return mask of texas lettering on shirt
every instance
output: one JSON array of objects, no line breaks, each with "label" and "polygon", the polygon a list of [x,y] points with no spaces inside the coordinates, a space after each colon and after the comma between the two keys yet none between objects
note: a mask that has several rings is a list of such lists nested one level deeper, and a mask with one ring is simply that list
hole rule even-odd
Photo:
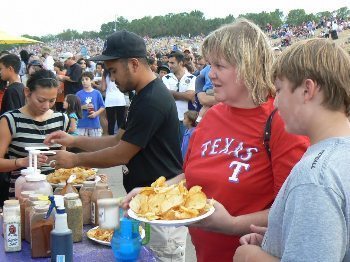
[{"label": "texas lettering on shirt", "polygon": [[239,142],[232,138],[216,138],[206,142],[202,144],[201,149],[201,157],[214,156],[212,155],[224,154],[233,156],[235,159],[230,163],[228,168],[233,169],[232,175],[228,178],[229,182],[239,183],[239,179],[238,176],[243,172],[249,170],[250,166],[247,162],[252,158],[253,154],[258,152],[258,149],[254,147],[249,147],[245,148],[243,142]]}]

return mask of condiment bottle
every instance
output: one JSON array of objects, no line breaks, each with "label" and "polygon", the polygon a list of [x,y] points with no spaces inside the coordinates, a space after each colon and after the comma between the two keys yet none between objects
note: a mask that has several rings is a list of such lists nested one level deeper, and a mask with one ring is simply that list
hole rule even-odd
[{"label": "condiment bottle", "polygon": [[66,182],[60,182],[55,189],[53,194],[56,195],[61,195],[62,189],[66,186]]},{"label": "condiment bottle", "polygon": [[95,187],[95,182],[93,181],[85,181],[84,180],[83,185],[79,192],[80,198],[82,202],[83,212],[83,223],[84,225],[89,224],[91,224],[91,197]]},{"label": "condiment bottle", "polygon": [[49,197],[51,204],[48,212],[46,217],[49,217],[53,209],[56,209],[55,220],[55,225],[53,230],[51,231],[50,238],[51,243],[55,243],[51,248],[51,262],[63,261],[68,262],[73,262],[73,248],[72,231],[68,228],[67,221],[67,215],[64,208],[63,196],[58,195],[54,196]]},{"label": "condiment bottle", "polygon": [[98,199],[108,198],[112,198],[113,196],[112,190],[108,189],[108,184],[104,183],[97,183],[91,197],[91,221],[95,226],[99,225],[98,216],[99,214],[97,202]]},{"label": "condiment bottle", "polygon": [[98,199],[97,202],[99,213],[99,227],[102,229],[114,229],[119,228],[119,207],[121,200],[121,198],[106,198],[104,199]]},{"label": "condiment bottle", "polygon": [[67,215],[68,228],[72,230],[73,238],[73,242],[78,242],[82,241],[83,231],[83,216],[82,203],[80,199],[79,200],[79,195],[75,193],[70,193],[63,196],[65,197],[65,201],[64,202]]},{"label": "condiment bottle", "polygon": [[[31,254],[33,258],[44,257],[51,257],[50,234],[53,228],[54,221],[52,216],[47,219],[45,219],[47,213],[49,208],[48,202],[45,204],[39,204],[34,206],[34,211],[31,217],[31,223],[30,221],[31,229]],[[40,202],[42,201],[37,201]]]},{"label": "condiment bottle", "polygon": [[15,184],[15,198],[18,199],[21,197],[22,187],[23,185],[26,181],[25,177],[28,175],[33,174],[40,174],[40,171],[38,170],[34,171],[36,170],[30,168],[26,168],[26,169],[21,170],[21,176],[16,179]]},{"label": "condiment bottle", "polygon": [[52,187],[46,180],[46,175],[36,174],[34,175],[29,175],[25,176],[26,181],[22,186],[22,191],[34,191],[40,194],[46,195],[47,196],[52,195],[53,192]]},{"label": "condiment bottle", "polygon": [[5,252],[15,252],[21,250],[21,225],[20,208],[18,200],[7,200],[4,202],[3,213],[3,224],[4,240]]},{"label": "condiment bottle", "polygon": [[78,191],[72,184],[76,178],[76,175],[71,175],[68,179],[66,184],[61,191],[60,194],[63,195],[70,193],[78,193]]},{"label": "condiment bottle", "polygon": [[25,237],[25,207],[26,203],[29,198],[29,195],[36,193],[33,191],[22,191],[21,193],[21,197],[19,199],[20,208],[21,222],[21,239],[23,240]]},{"label": "condiment bottle", "polygon": [[26,202],[25,207],[25,239],[29,244],[30,242],[30,215],[31,211],[35,204],[33,203],[36,201],[38,201],[39,197],[43,195],[41,194],[31,194]]}]

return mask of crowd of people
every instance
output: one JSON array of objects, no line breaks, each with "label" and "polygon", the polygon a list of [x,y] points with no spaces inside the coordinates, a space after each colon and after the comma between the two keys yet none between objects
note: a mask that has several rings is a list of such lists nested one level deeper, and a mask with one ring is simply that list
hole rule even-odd
[{"label": "crowd of people", "polygon": [[[71,41],[64,46],[57,43],[55,50],[50,46],[41,47],[31,56],[27,50],[21,50],[21,60],[17,55],[5,53],[0,55],[0,71],[5,89],[1,105],[0,132],[0,170],[2,174],[1,193],[7,190],[12,198],[13,184],[21,169],[29,163],[24,146],[44,144],[60,147],[55,156],[39,156],[38,161],[45,167],[49,162],[51,168],[69,168],[79,166],[103,168],[123,165],[123,183],[127,194],[122,204],[126,209],[132,197],[161,176],[166,177],[170,185],[185,178],[187,187],[199,185],[208,198],[215,198],[215,212],[210,216],[188,227],[165,227],[152,225],[150,247],[161,261],[185,261],[185,249],[188,231],[195,248],[198,261],[334,261],[349,261],[350,255],[349,231],[350,226],[348,169],[350,161],[346,152],[350,134],[349,119],[350,109],[350,55],[329,39],[313,38],[299,41],[284,50],[274,50],[264,31],[248,20],[238,19],[233,23],[217,29],[204,38],[184,39],[177,38],[149,39],[124,30],[113,33],[103,45],[100,39],[96,45],[86,40]],[[92,57],[81,56],[81,45],[86,47]]]}]

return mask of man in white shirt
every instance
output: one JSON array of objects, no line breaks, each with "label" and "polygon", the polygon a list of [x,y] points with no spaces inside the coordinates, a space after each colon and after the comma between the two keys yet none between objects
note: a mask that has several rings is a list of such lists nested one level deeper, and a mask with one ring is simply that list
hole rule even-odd
[{"label": "man in white shirt", "polygon": [[177,108],[180,130],[180,138],[179,136],[180,143],[182,143],[183,133],[184,135],[185,128],[183,124],[184,114],[188,109],[188,103],[194,100],[195,94],[195,83],[196,77],[187,71],[184,65],[184,53],[176,51],[178,52],[173,52],[168,56],[169,58],[168,64],[171,71],[172,72],[164,76],[163,76],[162,80],[173,96],[175,100]]},{"label": "man in white shirt", "polygon": [[50,70],[54,73],[56,74],[56,72],[54,70],[54,62],[55,62],[53,58],[50,53],[51,53],[51,49],[47,47],[43,47],[41,50],[42,55],[44,58],[44,60],[43,65],[45,69]]}]

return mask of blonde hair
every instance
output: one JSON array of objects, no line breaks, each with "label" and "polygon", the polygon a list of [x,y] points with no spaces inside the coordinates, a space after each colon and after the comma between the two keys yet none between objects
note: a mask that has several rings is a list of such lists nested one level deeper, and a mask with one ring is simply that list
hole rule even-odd
[{"label": "blonde hair", "polygon": [[226,25],[210,33],[205,39],[202,46],[202,53],[206,61],[209,57],[212,59],[224,59],[230,64],[237,67],[238,75],[242,79],[252,98],[255,104],[259,105],[267,101],[268,96],[274,96],[275,90],[273,83],[271,81],[271,70],[273,59],[273,54],[272,49],[265,35],[260,28],[253,23],[245,19],[237,19],[234,23]]},{"label": "blonde hair", "polygon": [[322,105],[331,110],[338,110],[344,107],[346,115],[350,116],[350,58],[346,51],[330,40],[322,39],[311,39],[297,42],[287,49],[278,57],[273,66],[272,77],[272,81],[286,77],[293,85],[291,90],[293,91],[302,84],[304,80],[311,79],[316,82],[323,92],[324,98]]}]

